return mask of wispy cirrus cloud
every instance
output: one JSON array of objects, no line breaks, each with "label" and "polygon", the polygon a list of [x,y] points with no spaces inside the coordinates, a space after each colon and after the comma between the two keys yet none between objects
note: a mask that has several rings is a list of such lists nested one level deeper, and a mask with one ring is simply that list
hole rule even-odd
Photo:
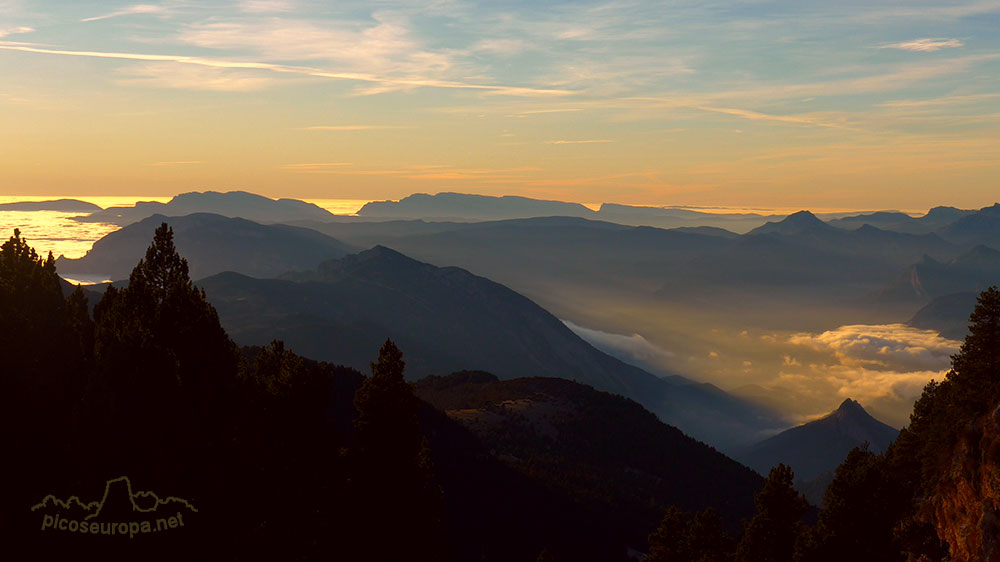
[{"label": "wispy cirrus cloud", "polygon": [[274,78],[251,70],[202,66],[170,62],[147,62],[126,67],[119,72],[122,76],[117,83],[149,87],[205,91],[245,92],[264,89],[274,84]]},{"label": "wispy cirrus cloud", "polygon": [[964,43],[958,39],[934,38],[925,38],[908,41],[881,45],[879,49],[892,49],[917,52],[933,52],[947,48],[956,48],[963,47]]},{"label": "wispy cirrus cloud", "polygon": [[33,28],[25,26],[18,26],[16,27],[0,27],[0,38],[2,38],[10,35],[31,33],[35,31]]},{"label": "wispy cirrus cloud", "polygon": [[167,7],[161,5],[141,4],[137,4],[112,12],[101,15],[85,18],[80,21],[85,22],[91,22],[105,20],[124,16],[135,15],[156,15],[168,13]]},{"label": "wispy cirrus cloud", "polygon": [[578,93],[570,90],[550,89],[463,82],[415,77],[395,77],[349,72],[334,72],[312,67],[253,61],[239,61],[180,55],[166,55],[120,52],[88,51],[78,51],[42,48],[35,46],[0,44],[0,50],[17,51],[40,54],[95,58],[157,62],[170,62],[221,69],[237,69],[266,71],[279,74],[304,76],[318,78],[372,83],[392,89],[421,88],[432,88],[470,90],[502,95],[533,97],[553,97],[570,96]]}]

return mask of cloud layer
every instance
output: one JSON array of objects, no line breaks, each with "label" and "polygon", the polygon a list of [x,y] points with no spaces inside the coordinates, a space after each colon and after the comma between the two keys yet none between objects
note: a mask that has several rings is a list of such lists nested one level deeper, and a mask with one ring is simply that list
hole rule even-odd
[{"label": "cloud layer", "polygon": [[561,320],[567,327],[583,339],[595,347],[628,363],[644,368],[653,372],[666,373],[665,365],[674,358],[675,354],[650,342],[638,334],[625,335],[606,332],[583,327],[566,320]]}]

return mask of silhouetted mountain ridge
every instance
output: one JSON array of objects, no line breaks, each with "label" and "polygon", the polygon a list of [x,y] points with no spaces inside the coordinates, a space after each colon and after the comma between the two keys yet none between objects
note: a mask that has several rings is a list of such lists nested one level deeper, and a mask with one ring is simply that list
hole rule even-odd
[{"label": "silhouetted mountain ridge", "polygon": [[736,458],[763,474],[777,463],[784,463],[792,467],[797,478],[806,481],[815,479],[825,472],[832,472],[844,459],[850,450],[867,442],[873,452],[883,452],[897,436],[899,431],[873,418],[858,402],[847,398],[835,411],[820,419],[786,430],[755,445]]},{"label": "silhouetted mountain ridge", "polygon": [[256,222],[273,223],[301,220],[329,220],[334,218],[333,214],[313,204],[293,199],[273,199],[243,191],[219,192],[208,191],[184,193],[176,196],[166,203],[151,201],[141,201],[129,207],[113,207],[76,219],[85,222],[105,222],[124,226],[154,215],[180,216],[198,213],[210,213],[235,218],[242,218]]},{"label": "silhouetted mountain ridge", "polygon": [[252,276],[271,277],[293,270],[314,267],[325,260],[346,255],[355,249],[337,240],[309,229],[284,225],[264,225],[240,218],[230,218],[210,213],[198,213],[179,217],[152,216],[127,226],[100,239],[84,257],[77,259],[60,258],[56,263],[61,274],[99,274],[115,280],[127,278],[132,268],[145,254],[145,249],[154,230],[165,221],[174,229],[175,245],[188,261],[192,276],[197,278],[225,271],[236,271]]},{"label": "silhouetted mountain ridge", "polygon": [[723,449],[750,442],[759,432],[785,424],[774,414],[704,385],[695,385],[680,377],[666,381],[599,351],[573,333],[561,321],[525,297],[504,286],[455,267],[439,268],[407,257],[389,248],[377,247],[345,258],[326,262],[313,271],[290,273],[279,279],[254,279],[229,272],[200,280],[228,332],[239,342],[257,346],[279,338],[301,354],[362,369],[371,361],[368,351],[389,336],[407,351],[407,376],[416,379],[431,374],[467,369],[486,370],[506,379],[530,376],[561,377],[635,399],[670,423]]},{"label": "silhouetted mountain ridge", "polygon": [[0,211],[20,211],[24,212],[45,211],[80,213],[90,213],[99,211],[103,208],[88,202],[72,199],[61,199],[57,200],[2,203],[0,206]]}]

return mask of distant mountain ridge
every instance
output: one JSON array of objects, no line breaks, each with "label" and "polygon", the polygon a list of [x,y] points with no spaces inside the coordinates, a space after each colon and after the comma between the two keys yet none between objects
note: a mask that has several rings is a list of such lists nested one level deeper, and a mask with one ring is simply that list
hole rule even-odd
[{"label": "distant mountain ridge", "polygon": [[557,216],[586,218],[633,226],[652,226],[662,228],[693,227],[702,226],[725,229],[735,232],[745,232],[764,223],[766,219],[773,217],[754,213],[724,212],[705,212],[688,209],[664,207],[632,206],[604,202],[596,212],[578,203],[534,199],[517,196],[505,196],[499,197],[447,192],[433,195],[425,194],[414,194],[397,201],[383,201],[367,203],[358,213],[360,217],[368,219],[399,219],[460,222],[517,219]]},{"label": "distant mountain ridge", "polygon": [[247,275],[262,277],[273,277],[289,271],[314,267],[327,259],[341,257],[353,251],[353,247],[313,230],[285,225],[264,225],[243,219],[205,213],[199,213],[178,217],[153,215],[110,234],[98,241],[84,257],[77,259],[59,258],[56,265],[61,274],[99,274],[113,280],[126,279],[134,266],[143,256],[154,231],[161,223],[166,222],[173,228],[175,245],[188,261],[192,277],[202,277],[226,271],[237,271]]},{"label": "distant mountain ridge", "polygon": [[83,222],[103,222],[123,226],[137,222],[153,215],[180,216],[198,213],[211,213],[233,218],[240,218],[265,223],[276,223],[303,220],[331,220],[336,216],[316,205],[293,199],[273,199],[243,191],[219,192],[207,191],[186,193],[175,196],[167,203],[151,201],[141,201],[130,207],[113,207],[76,219]]},{"label": "distant mountain ridge", "polygon": [[837,410],[820,419],[786,430],[755,445],[736,458],[763,474],[780,462],[792,467],[798,480],[814,480],[826,472],[832,472],[844,459],[850,450],[867,442],[872,451],[883,452],[898,435],[899,431],[873,418],[857,401],[846,399]]},{"label": "distant mountain ridge", "polygon": [[49,211],[79,213],[91,213],[103,210],[100,206],[88,202],[72,199],[58,199],[60,200],[36,201],[27,201],[7,203],[0,204],[0,211],[20,211],[24,212],[43,211]]},{"label": "distant mountain ridge", "polygon": [[925,234],[933,232],[956,221],[965,216],[977,212],[973,210],[963,210],[952,207],[939,206],[931,209],[922,217],[913,217],[907,214],[895,211],[880,211],[872,213],[856,215],[828,221],[830,225],[850,230],[858,228],[866,224],[887,230],[913,234]]},{"label": "distant mountain ridge", "polygon": [[421,194],[414,194],[404,198],[397,202],[390,201],[370,202],[363,206],[357,214],[362,217],[395,218],[413,218],[447,220],[490,220],[534,217],[539,216],[591,216],[595,213],[581,204],[532,199],[518,196],[507,196],[497,197],[451,193],[440,193],[435,195]]}]

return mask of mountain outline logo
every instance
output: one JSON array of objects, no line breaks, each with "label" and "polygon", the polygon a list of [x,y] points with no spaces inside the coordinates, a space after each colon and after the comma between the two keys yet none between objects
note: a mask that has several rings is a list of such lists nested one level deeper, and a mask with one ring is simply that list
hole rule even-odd
[{"label": "mountain outline logo", "polygon": [[125,475],[106,481],[103,495],[99,501],[85,502],[78,496],[74,495],[64,500],[51,493],[29,509],[33,512],[43,511],[41,531],[55,530],[82,534],[126,536],[130,538],[143,534],[181,528],[185,526],[184,516],[199,512],[188,500],[175,496],[162,497],[151,491],[133,491],[131,480]]}]

